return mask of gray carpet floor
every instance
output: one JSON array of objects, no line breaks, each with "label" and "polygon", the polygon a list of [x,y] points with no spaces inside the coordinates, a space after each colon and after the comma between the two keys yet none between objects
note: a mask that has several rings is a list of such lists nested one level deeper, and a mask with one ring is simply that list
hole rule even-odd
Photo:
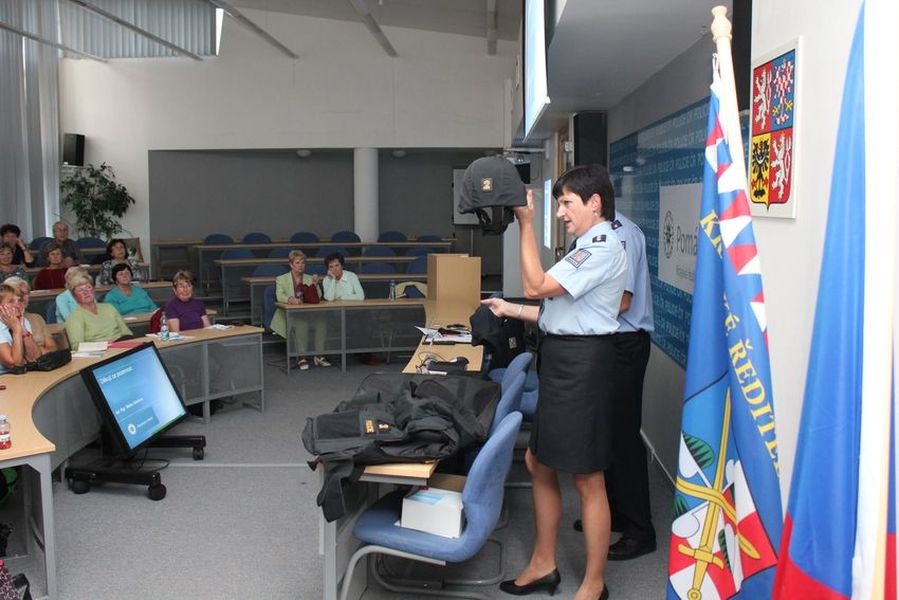
[{"label": "gray carpet floor", "polygon": [[[298,438],[306,417],[330,411],[336,403],[349,397],[365,376],[378,371],[398,371],[405,360],[400,356],[392,365],[364,366],[351,359],[346,374],[335,368],[286,373],[270,363],[265,367],[266,409],[263,413],[235,401],[213,417],[210,424],[194,421],[182,422],[173,433],[202,433],[207,437],[206,460],[196,462],[183,450],[151,450],[150,457],[171,460],[161,477],[169,492],[159,503],[147,499],[144,487],[109,484],[94,487],[89,494],[75,495],[62,481],[54,486],[59,591],[62,600],[179,599],[314,599],[322,597],[322,560],[318,553],[318,478],[305,464],[309,457]],[[667,545],[672,499],[671,486],[656,468],[650,466],[653,510],[661,547],[654,553],[632,561],[608,563],[607,576],[612,598],[641,600],[664,597],[667,573]],[[495,532],[504,545],[502,563],[507,577],[513,577],[527,560],[533,535],[530,490],[513,488],[507,492],[508,526]],[[563,580],[558,597],[572,597],[585,561],[580,536],[567,525],[578,517],[577,500],[569,480],[563,477],[564,513],[558,560]],[[501,556],[490,546],[469,565],[461,567],[466,572],[497,567]],[[42,590],[41,564],[27,558],[9,562],[12,571],[25,570]],[[391,594],[372,583],[362,598],[369,600],[416,596]],[[266,360],[273,364],[284,360],[276,347],[266,347]],[[495,586],[481,591],[491,597],[508,597]],[[527,477],[516,464],[513,478]],[[11,541],[12,555],[21,542]]]}]

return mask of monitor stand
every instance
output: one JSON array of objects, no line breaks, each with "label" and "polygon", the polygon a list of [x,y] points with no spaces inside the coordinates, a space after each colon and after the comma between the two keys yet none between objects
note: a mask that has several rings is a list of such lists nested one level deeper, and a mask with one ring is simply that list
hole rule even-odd
[{"label": "monitor stand", "polygon": [[[89,493],[92,483],[111,482],[140,485],[146,485],[148,497],[156,502],[166,497],[166,487],[162,484],[159,470],[143,470],[136,468],[128,468],[131,463],[141,462],[133,456],[108,456],[105,450],[113,446],[104,425],[101,429],[100,443],[104,453],[104,457],[84,466],[70,466],[65,468],[64,475],[74,493],[79,494]],[[145,447],[166,448],[192,448],[193,460],[203,460],[205,452],[206,440],[204,435],[161,435]]]}]

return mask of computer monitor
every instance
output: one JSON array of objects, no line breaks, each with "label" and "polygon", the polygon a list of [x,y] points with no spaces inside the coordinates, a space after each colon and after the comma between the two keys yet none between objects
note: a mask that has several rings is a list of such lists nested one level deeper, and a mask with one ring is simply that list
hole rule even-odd
[{"label": "computer monitor", "polygon": [[81,375],[113,438],[117,443],[122,454],[130,455],[152,441],[185,417],[187,412],[179,393],[163,363],[154,343],[149,342],[82,369]]}]

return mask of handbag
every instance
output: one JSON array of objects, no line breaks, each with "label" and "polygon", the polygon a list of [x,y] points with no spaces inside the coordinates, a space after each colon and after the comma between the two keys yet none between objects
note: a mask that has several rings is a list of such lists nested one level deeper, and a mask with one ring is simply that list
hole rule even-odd
[{"label": "handbag", "polygon": [[308,304],[317,304],[321,302],[318,285],[314,284],[302,284],[302,302]]},{"label": "handbag", "polygon": [[71,362],[72,357],[70,349],[61,349],[44,354],[34,361],[21,366],[10,369],[9,372],[15,374],[23,374],[29,371],[52,371]]}]

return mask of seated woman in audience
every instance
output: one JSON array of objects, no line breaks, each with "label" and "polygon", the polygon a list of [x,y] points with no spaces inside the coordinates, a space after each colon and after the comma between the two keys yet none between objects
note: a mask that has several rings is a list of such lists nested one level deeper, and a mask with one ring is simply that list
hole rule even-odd
[{"label": "seated woman in audience", "polygon": [[169,331],[174,333],[187,330],[205,328],[210,326],[204,303],[200,300],[193,298],[193,277],[190,272],[181,270],[175,273],[172,281],[173,285],[174,297],[167,302],[164,309],[168,324]]},{"label": "seated woman in audience", "polygon": [[152,312],[157,309],[156,304],[140,286],[132,282],[132,267],[127,263],[123,262],[115,265],[111,271],[114,285],[103,299],[105,303],[113,305],[121,315]]},{"label": "seated woman in audience", "polygon": [[143,281],[144,277],[143,272],[136,258],[129,257],[127,248],[123,239],[113,238],[108,242],[106,250],[107,254],[110,258],[102,263],[101,272],[98,280],[98,284],[103,285],[115,285],[116,283],[113,273],[113,268],[118,265],[126,264],[131,268],[132,278],[133,281]]},{"label": "seated woman in audience", "polygon": [[78,305],[72,293],[68,287],[69,280],[76,275],[80,275],[90,278],[89,272],[87,268],[82,266],[74,266],[67,269],[65,275],[65,283],[66,289],[57,295],[55,300],[56,310],[56,323],[64,323],[68,316]]},{"label": "seated woman in audience", "polygon": [[67,286],[77,302],[77,306],[66,319],[65,326],[70,346],[75,350],[81,342],[112,341],[134,335],[116,309],[111,305],[97,302],[91,278],[87,275],[75,274],[68,278]]},{"label": "seated woman in audience", "polygon": [[[276,302],[291,304],[318,303],[322,299],[319,287],[320,275],[305,275],[306,256],[302,251],[294,250],[288,256],[290,271],[276,278]],[[310,324],[314,327],[315,331],[313,363],[317,366],[330,367],[331,363],[324,357],[323,353],[327,331],[324,318],[299,318],[293,317],[291,322],[295,347],[298,354],[297,367],[301,370],[309,370],[309,364],[306,358]],[[284,309],[277,308],[270,326],[273,332],[287,340],[287,319]]]},{"label": "seated woman in audience", "polygon": [[24,317],[31,327],[32,336],[35,342],[43,354],[59,349],[53,336],[48,329],[46,322],[43,316],[33,313],[27,311],[30,299],[30,288],[28,282],[24,279],[17,277],[12,277],[7,279],[4,283],[19,290],[23,304]]},{"label": "seated woman in audience", "polygon": [[66,283],[65,278],[66,270],[63,260],[63,252],[60,246],[51,241],[47,243],[44,247],[47,256],[48,266],[41,269],[38,273],[34,281],[34,290],[58,289],[65,287]]},{"label": "seated woman in audience", "polygon": [[0,373],[4,373],[15,367],[21,366],[28,362],[35,360],[42,354],[33,338],[30,325],[24,317],[24,310],[22,298],[18,289],[5,283],[0,285]]},{"label": "seated woman in audience", "polygon": [[0,282],[4,281],[8,278],[13,277],[25,278],[24,270],[22,265],[13,264],[13,260],[14,252],[13,248],[5,243],[0,244]]}]

